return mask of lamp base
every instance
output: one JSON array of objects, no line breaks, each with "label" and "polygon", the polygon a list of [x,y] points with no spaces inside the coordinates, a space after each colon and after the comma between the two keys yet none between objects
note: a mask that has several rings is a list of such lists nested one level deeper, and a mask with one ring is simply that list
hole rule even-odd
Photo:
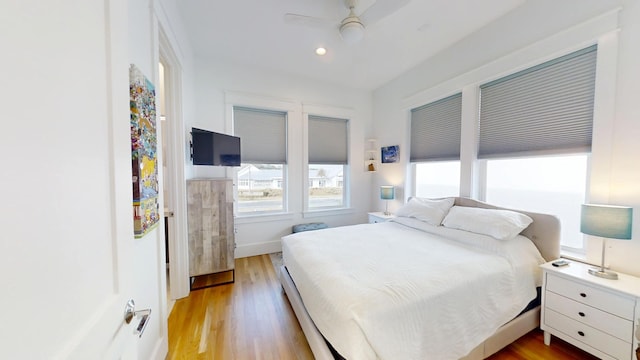
[{"label": "lamp base", "polygon": [[598,268],[592,268],[588,270],[589,274],[593,275],[594,276],[612,280],[617,280],[618,278],[618,274],[614,272]]}]

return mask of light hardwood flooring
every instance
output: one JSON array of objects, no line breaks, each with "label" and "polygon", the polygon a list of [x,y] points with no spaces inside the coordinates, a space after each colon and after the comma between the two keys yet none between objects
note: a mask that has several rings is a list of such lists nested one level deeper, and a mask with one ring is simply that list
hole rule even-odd
[{"label": "light hardwood flooring", "polygon": [[[166,359],[212,359],[233,360],[256,359],[314,359],[295,316],[283,291],[268,255],[236,259],[236,278],[234,284],[221,285],[193,291],[188,298],[181,299],[176,302],[169,318],[169,353]],[[561,360],[587,360],[596,358],[554,337],[550,347],[544,346],[542,331],[534,330],[488,359],[495,360],[544,360],[548,359]]]}]

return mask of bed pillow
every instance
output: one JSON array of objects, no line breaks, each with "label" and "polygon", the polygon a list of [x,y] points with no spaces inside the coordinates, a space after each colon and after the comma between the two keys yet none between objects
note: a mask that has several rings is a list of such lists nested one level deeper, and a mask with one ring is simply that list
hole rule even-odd
[{"label": "bed pillow", "polygon": [[469,207],[453,206],[449,211],[443,221],[443,225],[446,227],[463,230],[480,234],[488,235],[499,240],[509,240],[514,238],[523,230],[530,225],[533,221],[529,216],[513,211],[493,209],[488,209]]},{"label": "bed pillow", "polygon": [[415,218],[432,225],[439,226],[447,213],[454,203],[454,198],[450,198],[434,200],[430,199],[412,197],[407,203],[397,211],[395,215],[401,217]]}]

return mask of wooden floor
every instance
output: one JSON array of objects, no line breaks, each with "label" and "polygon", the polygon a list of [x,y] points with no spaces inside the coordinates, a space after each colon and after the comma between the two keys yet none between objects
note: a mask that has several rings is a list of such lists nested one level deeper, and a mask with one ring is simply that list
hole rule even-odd
[{"label": "wooden floor", "polygon": [[[169,354],[166,359],[216,359],[233,360],[256,359],[314,359],[310,349],[280,284],[268,255],[236,259],[236,283],[223,285],[192,291],[189,297],[176,301],[169,319]],[[535,330],[488,359],[494,360],[547,359],[561,360],[570,359],[588,360],[596,358],[554,337],[550,348],[544,345],[541,331]]]}]

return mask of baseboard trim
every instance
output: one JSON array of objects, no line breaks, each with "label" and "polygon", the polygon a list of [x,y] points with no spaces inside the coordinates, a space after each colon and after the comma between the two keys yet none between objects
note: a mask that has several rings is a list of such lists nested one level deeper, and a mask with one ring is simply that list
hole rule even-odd
[{"label": "baseboard trim", "polygon": [[245,257],[254,256],[278,252],[282,251],[281,241],[279,239],[273,241],[254,243],[243,245],[238,245],[235,250],[235,258],[241,258]]},{"label": "baseboard trim", "polygon": [[163,336],[157,341],[151,356],[150,359],[164,360],[167,357],[168,353],[168,340],[167,336]]}]

